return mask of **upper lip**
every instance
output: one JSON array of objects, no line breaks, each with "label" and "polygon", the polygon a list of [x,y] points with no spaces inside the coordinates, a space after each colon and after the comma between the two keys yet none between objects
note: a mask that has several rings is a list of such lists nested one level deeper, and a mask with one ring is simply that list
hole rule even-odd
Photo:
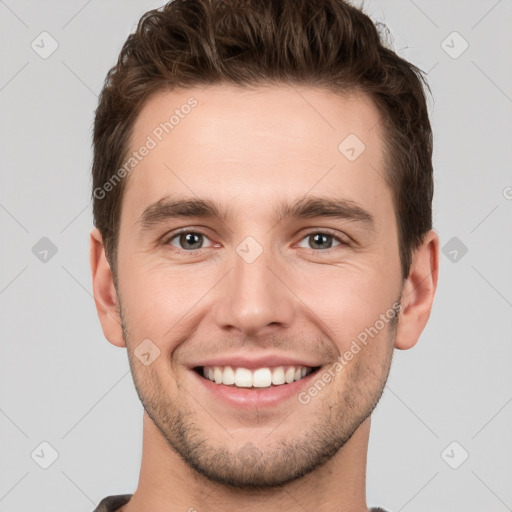
[{"label": "upper lip", "polygon": [[250,357],[246,355],[236,354],[238,355],[228,355],[213,357],[190,364],[190,368],[203,367],[224,366],[241,367],[249,369],[282,366],[296,366],[317,367],[322,364],[305,358],[303,359],[293,356],[280,355],[276,354],[263,355],[256,357]]}]

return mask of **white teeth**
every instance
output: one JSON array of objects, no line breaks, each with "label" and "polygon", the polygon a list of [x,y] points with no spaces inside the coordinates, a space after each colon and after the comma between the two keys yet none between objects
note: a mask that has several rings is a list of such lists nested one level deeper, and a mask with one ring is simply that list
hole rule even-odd
[{"label": "white teeth", "polygon": [[272,383],[272,374],[269,368],[261,368],[254,371],[252,378],[253,378],[253,387],[269,387]]},{"label": "white teeth", "polygon": [[252,387],[252,374],[250,370],[243,368],[237,368],[237,369],[235,373],[235,380],[234,384],[238,387]]},{"label": "white teeth", "polygon": [[223,371],[218,367],[214,367],[214,379],[217,384],[221,384],[223,381]]},{"label": "white teeth", "polygon": [[223,377],[223,384],[227,385],[231,385],[235,384],[235,373],[231,366],[227,366],[224,368]]},{"label": "white teeth", "polygon": [[221,384],[245,388],[267,388],[272,385],[276,386],[291,383],[299,380],[309,374],[312,369],[304,366],[295,366],[285,367],[281,366],[270,368],[266,367],[257,369],[253,371],[240,367],[235,369],[230,366],[222,367],[218,366],[212,367],[203,367],[203,376],[216,384]]},{"label": "white teeth", "polygon": [[295,369],[294,367],[289,367],[291,368],[288,368],[285,374],[285,381],[286,383],[290,383],[294,381]]},{"label": "white teeth", "polygon": [[285,383],[285,378],[284,369],[282,366],[280,367],[275,368],[272,374],[272,384],[275,385],[281,385]]}]

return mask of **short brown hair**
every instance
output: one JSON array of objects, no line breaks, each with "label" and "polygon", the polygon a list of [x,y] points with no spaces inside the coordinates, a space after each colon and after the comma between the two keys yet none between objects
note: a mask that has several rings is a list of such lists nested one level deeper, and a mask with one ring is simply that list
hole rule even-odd
[{"label": "short brown hair", "polygon": [[432,226],[433,171],[432,166],[432,135],[423,85],[428,87],[421,71],[388,48],[371,19],[360,10],[341,0],[173,0],[160,9],[148,11],[140,20],[136,30],[125,42],[116,65],[108,72],[96,112],[93,138],[94,154],[92,170],[94,223],[102,234],[108,260],[116,277],[117,245],[124,178],[106,194],[97,194],[122,165],[126,157],[135,121],[149,95],[161,90],[224,83],[246,86],[294,84],[318,87],[337,93],[356,91],[367,94],[375,103],[381,116],[386,147],[386,178],[392,192],[397,220],[402,274],[404,280],[409,273],[412,251],[419,246]]}]

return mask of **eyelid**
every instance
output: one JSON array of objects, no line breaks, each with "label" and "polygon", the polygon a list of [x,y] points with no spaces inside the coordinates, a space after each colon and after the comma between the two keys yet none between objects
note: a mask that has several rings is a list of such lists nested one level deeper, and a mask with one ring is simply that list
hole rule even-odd
[{"label": "eyelid", "polygon": [[[165,245],[171,245],[170,242],[175,238],[182,234],[186,233],[190,233],[199,234],[211,241],[210,237],[202,230],[191,227],[187,227],[185,228],[181,228],[166,234],[162,238],[162,243]],[[200,249],[192,250],[188,250],[182,249],[178,247],[172,246],[175,250],[190,254],[209,247],[203,247]]]},{"label": "eyelid", "polygon": [[[315,228],[310,230],[302,235],[299,241],[301,241],[305,238],[314,234],[326,234],[331,236],[342,245],[348,246],[352,243],[352,238],[344,233],[339,232],[328,228]],[[329,249],[321,251],[318,251],[314,249],[309,249],[318,252],[327,252]]]}]

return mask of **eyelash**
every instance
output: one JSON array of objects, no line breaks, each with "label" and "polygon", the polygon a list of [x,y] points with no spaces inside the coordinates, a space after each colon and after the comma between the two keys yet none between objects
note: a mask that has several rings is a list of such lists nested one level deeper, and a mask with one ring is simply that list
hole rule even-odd
[{"label": "eyelash", "polygon": [[[306,233],[300,240],[301,241],[313,235],[318,234],[328,235],[329,236],[340,244],[326,249],[315,249],[309,248],[309,250],[322,253],[325,253],[339,246],[348,246],[350,245],[349,241],[344,239],[328,229],[324,229],[320,230],[317,230]],[[173,233],[164,239],[164,245],[171,245],[171,241],[184,234],[194,234],[201,235],[209,240],[208,236],[200,230],[183,229],[183,230]],[[192,254],[206,248],[187,250],[172,246],[177,252]]]}]

